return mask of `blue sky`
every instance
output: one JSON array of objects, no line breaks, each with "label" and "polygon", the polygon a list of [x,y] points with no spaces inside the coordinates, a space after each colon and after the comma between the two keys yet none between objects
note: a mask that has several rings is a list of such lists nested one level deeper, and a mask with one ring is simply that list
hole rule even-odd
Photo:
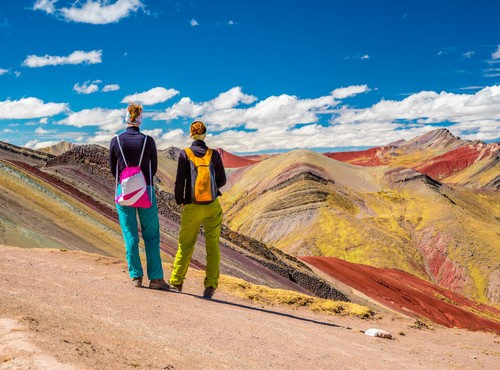
[{"label": "blue sky", "polygon": [[3,52],[0,59],[0,140],[37,149],[64,140],[80,144],[95,143],[107,146],[111,138],[124,129],[124,113],[128,101],[142,102],[146,113],[142,130],[154,136],[160,148],[189,146],[188,125],[195,119],[205,120],[210,132],[209,145],[238,153],[288,150],[298,148],[321,150],[353,149],[386,144],[401,139],[409,139],[437,127],[446,127],[463,138],[498,142],[500,130],[500,1],[318,1],[274,0],[260,1],[200,0],[184,1],[162,0],[57,0],[0,0],[0,40]]}]

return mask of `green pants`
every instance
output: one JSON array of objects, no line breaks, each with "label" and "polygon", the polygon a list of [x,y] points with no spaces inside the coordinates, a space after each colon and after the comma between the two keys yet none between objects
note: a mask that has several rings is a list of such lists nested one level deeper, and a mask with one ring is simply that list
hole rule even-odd
[{"label": "green pants", "polygon": [[189,266],[201,224],[203,223],[205,231],[206,251],[206,276],[204,282],[205,287],[212,287],[216,289],[218,287],[220,256],[219,240],[222,218],[222,211],[218,199],[207,205],[193,204],[186,204],[183,209],[181,220],[181,225],[177,251],[170,281],[171,284],[177,285],[183,282]]}]

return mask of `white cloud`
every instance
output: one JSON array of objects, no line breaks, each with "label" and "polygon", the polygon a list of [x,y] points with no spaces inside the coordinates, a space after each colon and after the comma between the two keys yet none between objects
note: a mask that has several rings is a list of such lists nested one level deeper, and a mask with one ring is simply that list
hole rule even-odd
[{"label": "white cloud", "polygon": [[90,64],[94,64],[101,63],[102,50],[94,50],[89,52],[81,51],[75,51],[68,56],[51,56],[47,55],[43,56],[30,55],[24,60],[23,65],[28,67],[35,68],[40,67],[61,65],[70,64],[74,65],[79,64],[85,63]]},{"label": "white cloud", "polygon": [[147,130],[142,130],[140,131],[146,135],[147,135],[151,136],[155,138],[160,137],[163,131],[161,128],[155,128],[157,129]]},{"label": "white cloud", "polygon": [[39,122],[41,124],[47,124],[48,122],[48,118],[46,117],[42,118],[41,118]]},{"label": "white cloud", "polygon": [[80,84],[76,83],[73,88],[73,90],[77,92],[79,94],[90,94],[99,91],[98,83],[99,83],[103,82],[99,80],[92,81],[94,82],[87,81],[80,85]]},{"label": "white cloud", "polygon": [[195,19],[191,19],[190,24],[191,26],[196,27],[194,26],[199,26],[199,24]]},{"label": "white cloud", "polygon": [[365,55],[362,55],[360,59],[365,60],[366,59],[370,59],[370,56],[367,54],[363,54]]},{"label": "white cloud", "polygon": [[4,69],[0,68],[0,75],[3,75],[9,73],[10,70],[8,69]]},{"label": "white cloud", "polygon": [[461,122],[465,121],[478,120],[486,118],[500,119],[500,85],[495,85],[483,89],[472,95],[466,94],[456,94],[444,92],[438,93],[431,91],[423,91],[409,96],[401,101],[397,101],[383,100],[369,108],[363,109],[349,109],[340,112],[340,116],[334,119],[333,123],[379,122],[392,122],[398,120],[413,120],[421,118],[426,118],[431,120],[436,123],[445,121],[454,122]]},{"label": "white cloud", "polygon": [[120,90],[120,86],[117,84],[109,84],[104,86],[101,91],[103,92],[107,92],[116,91]]},{"label": "white cloud", "polygon": [[493,53],[491,57],[493,58],[491,59],[500,59],[500,45],[499,45],[496,51],[496,52]]},{"label": "white cloud", "polygon": [[32,97],[12,101],[10,100],[0,101],[0,119],[27,119],[53,116],[68,111],[68,105],[65,103],[44,103],[42,100]]},{"label": "white cloud", "polygon": [[235,25],[235,22],[233,20],[229,20],[228,23],[228,25]]},{"label": "white cloud", "polygon": [[473,51],[468,51],[464,53],[463,52],[463,57],[466,58],[470,58],[476,53]]},{"label": "white cloud", "polygon": [[48,14],[53,14],[63,19],[68,22],[72,22],[94,24],[106,24],[119,22],[122,19],[127,17],[132,13],[136,12],[140,9],[144,9],[145,7],[141,0],[118,0],[111,4],[109,0],[87,0],[82,6],[79,1],[75,1],[71,7],[55,8],[55,4],[58,0],[37,0],[32,10],[39,10],[44,11]]},{"label": "white cloud", "polygon": [[58,124],[79,127],[89,127],[96,126],[101,128],[102,130],[114,132],[124,127],[125,110],[121,109],[112,109],[95,108],[91,109],[85,109],[81,111],[72,113],[66,118],[60,121],[56,122]]},{"label": "white cloud", "polygon": [[258,98],[243,93],[240,87],[235,87],[225,92],[220,94],[212,100],[202,103],[194,103],[189,97],[185,97],[163,112],[153,116],[153,120],[171,120],[180,117],[184,117],[193,118],[198,117],[204,114],[229,110],[242,103],[245,104],[251,104]]},{"label": "white cloud", "polygon": [[338,88],[332,91],[332,96],[336,99],[344,99],[348,97],[352,97],[352,96],[370,91],[369,87],[365,84],[366,85],[354,85],[346,87]]},{"label": "white cloud", "polygon": [[152,105],[160,103],[172,98],[177,95],[179,91],[172,89],[166,89],[162,87],[156,87],[141,93],[137,93],[124,97],[121,102],[124,103],[131,103],[133,102],[145,105]]},{"label": "white cloud", "polygon": [[14,74],[17,78],[21,76],[22,74],[22,73],[18,71],[15,71],[13,72]]},{"label": "white cloud", "polygon": [[15,132],[11,129],[5,129],[1,132],[8,133],[10,133]]},{"label": "white cloud", "polygon": [[43,129],[42,127],[38,127],[35,131],[36,134],[41,135],[47,134],[51,132],[51,131]]},{"label": "white cloud", "polygon": [[[312,99],[302,99],[284,94],[279,96],[271,96],[248,108],[238,108],[223,106],[216,110],[211,101],[200,103],[193,103],[190,98],[185,98],[159,115],[171,117],[199,117],[207,123],[209,135],[206,140],[212,147],[222,147],[230,151],[245,153],[260,151],[287,150],[298,148],[360,147],[384,145],[397,140],[413,138],[436,128],[433,124],[444,124],[453,134],[469,139],[493,140],[498,139],[500,131],[500,86],[488,86],[473,94],[458,94],[443,92],[422,91],[411,95],[400,101],[391,101],[383,100],[369,108],[357,109],[339,105],[336,100],[369,91],[368,85],[359,85],[340,88],[333,90],[331,95]],[[180,128],[166,133],[158,139],[158,147],[165,148],[172,145],[182,147],[189,144],[189,135]],[[320,122],[319,117],[324,112],[333,113],[329,125]],[[223,128],[227,130],[219,132]]]},{"label": "white cloud", "polygon": [[55,8],[54,4],[59,0],[37,0],[33,6],[33,10],[39,10],[44,11],[48,14],[52,14],[55,12]]},{"label": "white cloud", "polygon": [[91,144],[97,144],[102,145],[108,147],[111,140],[115,135],[113,132],[105,131],[101,131],[94,134],[94,135],[87,139],[86,143]]}]

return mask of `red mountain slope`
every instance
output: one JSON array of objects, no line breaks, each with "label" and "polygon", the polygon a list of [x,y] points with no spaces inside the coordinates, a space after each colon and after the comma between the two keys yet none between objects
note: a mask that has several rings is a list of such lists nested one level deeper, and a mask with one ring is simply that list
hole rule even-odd
[{"label": "red mountain slope", "polygon": [[219,148],[215,149],[219,152],[222,158],[223,162],[225,168],[236,168],[248,166],[253,164],[257,162],[256,161],[238,156],[228,152],[223,149]]},{"label": "red mountain slope", "polygon": [[344,283],[373,299],[390,308],[408,315],[415,314],[447,327],[457,327],[472,330],[486,330],[500,332],[500,310],[490,306],[472,301],[462,295],[438,286],[399,270],[389,269],[382,269],[360,264],[351,263],[334,257],[301,257],[300,259],[324,272],[335,279]]},{"label": "red mountain slope", "polygon": [[376,147],[365,150],[349,152],[344,152],[324,153],[328,157],[340,161],[356,165],[365,166],[377,166],[385,164],[380,157],[381,153],[386,151],[388,147]]},{"label": "red mountain slope", "polygon": [[445,178],[470,166],[479,160],[491,157],[492,154],[499,151],[500,145],[494,144],[486,145],[482,143],[477,143],[477,144],[461,147],[441,155],[435,157],[430,160],[415,167],[418,171],[439,180]]}]

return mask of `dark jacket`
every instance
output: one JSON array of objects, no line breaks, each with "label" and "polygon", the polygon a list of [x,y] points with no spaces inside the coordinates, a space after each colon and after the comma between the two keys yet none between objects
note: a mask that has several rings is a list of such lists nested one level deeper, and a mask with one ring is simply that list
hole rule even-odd
[{"label": "dark jacket", "polygon": [[[120,143],[126,159],[128,166],[138,166],[144,142],[145,135],[141,133],[138,127],[133,126],[129,126],[124,133],[119,135]],[[156,144],[153,138],[149,136],[148,137],[141,165],[141,169],[146,179],[147,184],[151,185],[150,179],[156,174],[158,165]],[[116,177],[116,165],[118,161],[119,176],[125,167],[125,162],[123,161],[116,137],[111,140],[110,147],[110,169],[114,177]],[[151,160],[151,176],[149,172],[149,164]]]},{"label": "dark jacket", "polygon": [[[175,185],[175,198],[177,204],[188,204],[192,203],[191,196],[191,176],[189,159],[184,149],[180,153],[178,163]],[[219,189],[226,184],[226,176],[221,156],[215,149],[213,152],[211,159],[211,163],[215,172],[217,189],[218,189],[218,195],[221,195]],[[193,142],[190,148],[196,157],[202,157],[205,155],[208,148],[204,141],[198,140]]]}]

